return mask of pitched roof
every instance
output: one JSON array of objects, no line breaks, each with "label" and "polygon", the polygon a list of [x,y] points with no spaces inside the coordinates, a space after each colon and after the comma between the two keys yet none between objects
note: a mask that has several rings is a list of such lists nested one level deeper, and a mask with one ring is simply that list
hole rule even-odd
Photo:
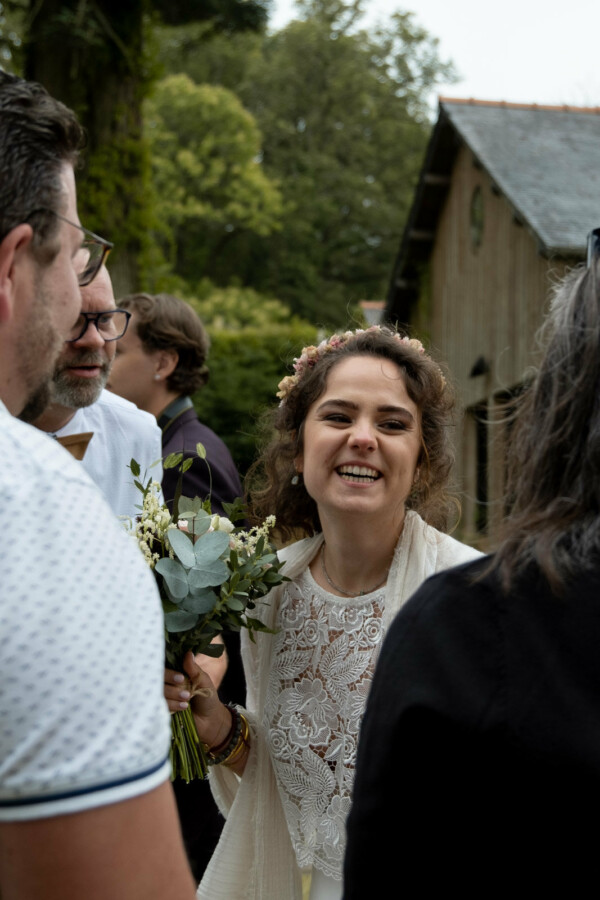
[{"label": "pitched roof", "polygon": [[445,110],[452,124],[523,219],[535,233],[546,252],[557,252],[567,255],[584,253],[586,233],[598,225],[600,218],[600,109],[534,106],[441,100],[440,104]]},{"label": "pitched roof", "polygon": [[540,251],[546,255],[584,256],[586,234],[600,223],[600,108],[557,107],[445,98],[440,98],[438,119],[430,140],[411,211],[402,240],[388,299],[397,309],[398,291],[414,277],[414,264],[427,258],[431,250],[435,228],[446,194],[454,160],[461,144],[466,144],[512,207],[517,216],[536,237]]}]

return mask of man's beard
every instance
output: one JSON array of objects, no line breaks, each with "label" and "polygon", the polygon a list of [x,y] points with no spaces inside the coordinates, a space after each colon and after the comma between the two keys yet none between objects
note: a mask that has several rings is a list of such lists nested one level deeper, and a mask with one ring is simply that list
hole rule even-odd
[{"label": "man's beard", "polygon": [[19,419],[27,423],[33,423],[44,411],[50,403],[51,395],[50,382],[48,378],[30,397],[18,417]]},{"label": "man's beard", "polygon": [[[51,401],[61,406],[73,409],[77,409],[89,406],[97,401],[108,379],[111,365],[105,356],[97,352],[81,350],[81,352],[71,351],[68,357],[68,366],[60,360],[55,370],[51,386]],[[71,374],[69,368],[79,366],[99,366],[101,370],[98,376],[88,379]]]},{"label": "man's beard", "polygon": [[51,380],[54,364],[63,345],[63,338],[56,330],[49,309],[49,298],[44,290],[41,278],[36,280],[35,291],[35,299],[30,318],[16,338],[16,344],[18,351],[18,377],[28,390],[26,402],[18,417],[28,423],[34,421],[45,409],[50,401],[51,391]]}]

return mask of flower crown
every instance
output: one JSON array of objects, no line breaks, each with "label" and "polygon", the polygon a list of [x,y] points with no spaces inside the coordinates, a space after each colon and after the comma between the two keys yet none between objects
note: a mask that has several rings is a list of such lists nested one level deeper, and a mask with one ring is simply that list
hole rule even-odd
[{"label": "flower crown", "polygon": [[[366,329],[357,329],[353,331],[347,331],[342,334],[334,334],[328,339],[323,340],[318,346],[310,346],[303,348],[300,356],[294,359],[293,366],[295,374],[286,376],[281,381],[278,386],[279,390],[276,395],[280,400],[280,405],[282,405],[301,380],[307,371],[314,367],[319,360],[329,353],[339,350],[351,340],[360,334],[376,332],[383,333],[408,346],[419,353],[426,355],[422,343],[417,339],[409,338],[391,330],[384,326],[374,325]],[[440,369],[440,376],[443,386],[446,382]]]}]

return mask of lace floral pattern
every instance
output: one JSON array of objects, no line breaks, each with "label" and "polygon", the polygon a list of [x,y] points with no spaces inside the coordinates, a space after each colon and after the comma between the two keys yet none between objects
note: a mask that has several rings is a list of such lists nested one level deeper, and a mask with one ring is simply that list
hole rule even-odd
[{"label": "lace floral pattern", "polygon": [[345,840],[345,821],[350,807],[359,729],[382,637],[384,588],[363,597],[341,598],[320,589],[308,570],[285,587],[277,624],[280,630],[276,635],[265,712],[273,765],[299,867],[315,866],[328,876],[341,879]]}]

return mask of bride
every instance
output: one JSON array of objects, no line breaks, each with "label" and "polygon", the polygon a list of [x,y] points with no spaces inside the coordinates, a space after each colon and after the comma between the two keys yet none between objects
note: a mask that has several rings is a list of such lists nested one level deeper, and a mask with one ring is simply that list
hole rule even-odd
[{"label": "bride", "polygon": [[[441,370],[417,342],[377,325],[365,331],[347,332],[304,350],[295,363],[295,374],[282,379],[274,417],[275,435],[258,462],[263,484],[253,498],[256,515],[275,513],[283,538],[305,536],[282,551],[290,581],[271,591],[259,616],[275,633],[258,635],[255,644],[242,638],[248,697],[244,711],[222,705],[215,694],[191,697],[183,675],[167,671],[166,695],[172,712],[191,704],[200,738],[211,751],[211,787],[227,820],[218,846],[198,890],[198,897],[213,900],[296,900],[302,896],[302,873],[312,873],[310,900],[337,900],[341,897],[346,818],[350,807],[358,733],[382,638],[397,610],[429,575],[480,555],[444,533],[451,504],[445,489],[453,460],[448,434],[453,397]],[[194,685],[211,690],[210,678],[197,668],[190,653],[184,666]]]}]

